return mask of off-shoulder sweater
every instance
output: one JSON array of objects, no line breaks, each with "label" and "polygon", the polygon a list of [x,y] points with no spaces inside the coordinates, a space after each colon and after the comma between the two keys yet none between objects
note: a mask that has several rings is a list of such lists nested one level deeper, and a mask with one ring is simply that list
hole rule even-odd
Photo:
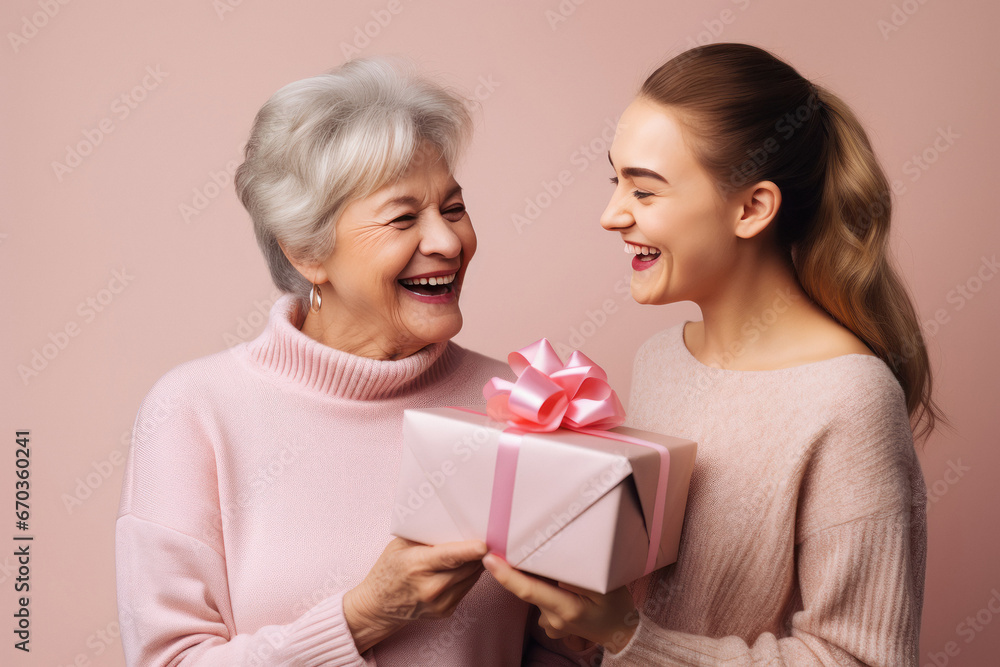
[{"label": "off-shoulder sweater", "polygon": [[877,357],[856,353],[780,370],[738,371],[706,366],[689,353],[681,324],[650,338],[636,354],[629,412],[631,426],[691,438],[699,445],[677,562],[630,585],[640,616],[633,639],[617,654],[605,653],[607,667],[630,665],[916,665],[926,557],[926,492],[901,387],[888,366]]}]

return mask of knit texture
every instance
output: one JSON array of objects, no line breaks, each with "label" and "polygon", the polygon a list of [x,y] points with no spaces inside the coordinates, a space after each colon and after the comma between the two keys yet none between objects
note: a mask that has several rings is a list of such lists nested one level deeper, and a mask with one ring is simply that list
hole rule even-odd
[{"label": "knit texture", "polygon": [[705,366],[686,349],[682,323],[649,339],[636,356],[628,425],[694,439],[698,450],[677,562],[630,585],[641,618],[632,641],[617,654],[606,653],[604,665],[916,665],[926,554],[926,490],[916,454],[902,389],[887,365],[875,356],[852,354],[790,368],[765,371],[735,371]]},{"label": "knit texture", "polygon": [[144,667],[164,665],[440,665],[576,664],[591,654],[556,653],[560,646],[546,640],[528,618],[530,608],[484,574],[449,619],[415,621],[360,656],[343,615],[342,594],[360,583],[392,537],[388,534],[401,451],[402,411],[406,408],[482,405],[482,386],[492,375],[511,376],[507,366],[449,342],[432,345],[400,361],[380,361],[351,355],[321,344],[299,331],[304,315],[293,298],[286,295],[273,304],[266,330],[254,340],[174,368],[155,383],[139,409],[124,478],[116,535],[119,617],[127,664]]}]

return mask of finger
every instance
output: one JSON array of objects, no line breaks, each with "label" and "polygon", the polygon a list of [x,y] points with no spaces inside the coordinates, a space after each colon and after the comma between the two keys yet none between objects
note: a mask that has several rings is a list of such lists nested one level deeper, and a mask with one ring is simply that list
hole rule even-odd
[{"label": "finger", "polygon": [[539,618],[538,625],[545,630],[547,636],[554,639],[559,639],[566,636],[570,636],[565,632],[557,629],[553,627],[547,614],[543,613]]},{"label": "finger", "polygon": [[448,591],[461,586],[471,587],[477,582],[482,574],[483,568],[479,562],[465,564],[456,570],[448,570],[431,573],[428,578],[428,583],[437,591],[433,597],[440,599]]},{"label": "finger", "polygon": [[478,576],[474,577],[471,577],[458,583],[449,590],[449,595],[454,599],[454,603],[450,605],[453,607],[477,584],[479,580]]},{"label": "finger", "polygon": [[485,555],[481,560],[486,570],[490,572],[501,584],[509,577],[509,571],[513,568],[502,558],[492,553]]},{"label": "finger", "polygon": [[464,580],[444,590],[433,604],[435,612],[438,616],[450,616],[461,601],[478,582],[478,577],[473,577]]},{"label": "finger", "polygon": [[601,594],[591,590],[583,588],[563,582],[558,582],[558,586],[563,589],[573,593],[581,597],[596,601],[601,597]]},{"label": "finger", "polygon": [[434,573],[434,576],[444,577],[449,585],[469,579],[477,580],[484,570],[480,561],[474,561],[473,562],[464,564],[457,568],[449,570],[442,570]]},{"label": "finger", "polygon": [[425,548],[424,556],[426,560],[426,565],[429,569],[438,570],[444,570],[455,569],[467,563],[479,561],[487,552],[486,544],[480,540],[469,540],[465,541],[445,543],[440,545]]},{"label": "finger", "polygon": [[394,537],[387,545],[384,550],[385,552],[394,551],[398,551],[413,547],[426,546],[419,543],[404,538]]},{"label": "finger", "polygon": [[519,598],[543,609],[563,615],[561,611],[567,608],[571,608],[576,598],[574,594],[564,591],[537,578],[525,574],[517,570],[494,554],[490,554],[483,558],[483,563],[500,584]]},{"label": "finger", "polygon": [[531,574],[532,577],[549,585],[554,587],[559,585],[560,582],[554,579],[535,574]]},{"label": "finger", "polygon": [[421,546],[426,546],[421,543],[410,540],[406,538],[394,537],[389,544],[394,545],[406,547]]},{"label": "finger", "polygon": [[534,591],[535,580],[514,568],[502,558],[492,553],[485,556],[482,560],[484,566],[500,584],[522,599],[531,602],[528,598]]}]

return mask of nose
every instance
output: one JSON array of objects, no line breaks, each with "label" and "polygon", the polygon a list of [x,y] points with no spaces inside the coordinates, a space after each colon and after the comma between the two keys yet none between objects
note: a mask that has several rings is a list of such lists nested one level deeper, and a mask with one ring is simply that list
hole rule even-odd
[{"label": "nose", "polygon": [[422,234],[418,248],[422,255],[428,256],[437,254],[449,259],[457,257],[462,253],[462,242],[454,228],[455,223],[444,218],[439,212],[435,212],[422,221]]},{"label": "nose", "polygon": [[600,221],[602,227],[609,231],[623,231],[634,224],[634,219],[628,207],[628,193],[620,193],[621,189],[616,187],[607,206],[601,216]]}]

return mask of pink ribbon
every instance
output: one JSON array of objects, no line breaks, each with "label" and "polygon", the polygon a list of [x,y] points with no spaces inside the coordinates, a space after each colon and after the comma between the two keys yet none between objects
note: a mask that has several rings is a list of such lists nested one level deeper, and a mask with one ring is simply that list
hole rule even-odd
[{"label": "pink ribbon", "polygon": [[493,419],[510,424],[501,436],[498,446],[486,540],[489,550],[505,558],[510,522],[518,454],[523,432],[550,432],[561,428],[653,448],[660,454],[660,467],[646,567],[647,574],[654,570],[662,529],[663,507],[669,470],[669,451],[663,446],[606,430],[624,423],[625,412],[617,395],[608,383],[605,371],[579,351],[575,351],[564,365],[548,341],[544,338],[509,355],[508,362],[517,377],[515,383],[494,377],[484,387],[488,415]]},{"label": "pink ribbon", "polygon": [[488,525],[486,542],[489,550],[506,558],[506,554],[517,462],[523,432],[511,428],[503,431],[499,439]]},{"label": "pink ribbon", "polygon": [[654,449],[659,453],[659,470],[652,521],[652,525],[649,531],[649,545],[645,570],[645,574],[651,573],[655,568],[660,542],[662,535],[663,514],[665,510],[665,501],[670,463],[670,454],[668,449],[662,445],[611,431],[600,431],[592,429],[573,429],[577,432],[617,440],[623,442],[644,446]]},{"label": "pink ribbon", "polygon": [[490,417],[526,431],[549,432],[561,428],[592,428],[604,430],[623,424],[625,416],[624,409],[617,395],[608,383],[605,371],[579,351],[574,351],[567,363],[563,364],[548,340],[544,338],[508,356],[508,362],[518,379],[512,382],[495,377],[484,386],[483,394],[487,401],[487,411]]}]

